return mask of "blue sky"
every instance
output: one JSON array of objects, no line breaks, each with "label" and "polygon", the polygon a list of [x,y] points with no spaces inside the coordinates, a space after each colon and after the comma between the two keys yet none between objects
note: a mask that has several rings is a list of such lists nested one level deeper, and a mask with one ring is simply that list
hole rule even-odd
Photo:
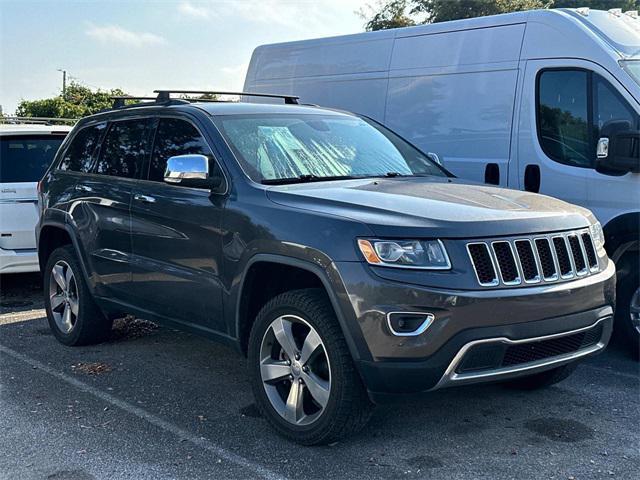
[{"label": "blue sky", "polygon": [[85,85],[107,89],[119,87],[133,94],[149,94],[156,88],[205,89],[241,89],[252,50],[260,44],[361,32],[365,21],[356,13],[376,0],[181,0],[129,1],[107,0],[0,0],[0,101],[5,113],[12,113],[21,99],[38,99],[58,94],[61,88],[61,68],[66,69],[70,77]]}]

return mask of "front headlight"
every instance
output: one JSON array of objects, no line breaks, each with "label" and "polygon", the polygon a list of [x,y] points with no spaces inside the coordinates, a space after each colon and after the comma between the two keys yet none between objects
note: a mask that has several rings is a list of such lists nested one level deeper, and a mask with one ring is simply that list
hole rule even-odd
[{"label": "front headlight", "polygon": [[443,270],[452,268],[444,244],[439,240],[374,240],[358,239],[358,245],[360,250],[367,262],[372,265],[402,268]]},{"label": "front headlight", "polygon": [[593,241],[596,248],[599,252],[604,252],[604,248],[605,242],[604,233],[600,222],[596,222],[590,225],[590,233]]}]

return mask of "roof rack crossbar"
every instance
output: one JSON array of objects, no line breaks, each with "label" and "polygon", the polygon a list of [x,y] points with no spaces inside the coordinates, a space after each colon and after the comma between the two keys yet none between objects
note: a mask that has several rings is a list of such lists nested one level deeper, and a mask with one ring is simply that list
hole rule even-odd
[{"label": "roof rack crossbar", "polygon": [[111,96],[110,99],[113,100],[113,104],[112,108],[120,108],[125,106],[127,100],[146,100],[155,101],[156,97],[133,96],[128,96]]},{"label": "roof rack crossbar", "polygon": [[221,91],[214,91],[182,90],[156,90],[153,92],[158,94],[156,101],[159,102],[165,102],[169,100],[171,94],[177,94],[216,95],[250,96],[268,98],[277,98],[284,99],[285,104],[298,104],[299,96],[263,93],[243,92]]}]

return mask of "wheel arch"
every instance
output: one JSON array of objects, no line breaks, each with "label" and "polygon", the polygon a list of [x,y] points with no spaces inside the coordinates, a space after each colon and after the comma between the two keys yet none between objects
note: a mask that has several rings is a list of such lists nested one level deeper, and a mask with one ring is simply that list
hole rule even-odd
[{"label": "wheel arch", "polygon": [[[242,353],[246,355],[247,351],[249,333],[257,312],[269,299],[278,294],[288,290],[313,287],[322,288],[327,295],[335,313],[353,359],[361,358],[353,336],[352,331],[349,327],[344,312],[341,308],[337,293],[327,271],[319,266],[296,258],[270,254],[258,254],[251,258],[248,262],[242,276],[236,301],[235,312],[235,335]],[[282,273],[296,273],[292,278],[288,278],[280,287],[276,286],[273,290],[274,294],[265,296],[255,303],[255,297],[251,298],[256,284],[263,284],[265,272],[272,277]],[[282,290],[282,286],[289,287]]]},{"label": "wheel arch", "polygon": [[37,249],[38,253],[38,258],[41,272],[44,272],[49,257],[55,249],[65,245],[72,245],[77,255],[82,270],[82,274],[91,290],[93,289],[93,284],[90,279],[84,259],[83,252],[74,231],[69,224],[54,221],[50,221],[43,224],[39,229]]},{"label": "wheel arch", "polygon": [[605,236],[605,247],[610,258],[616,263],[627,252],[640,250],[640,212],[630,212],[618,216],[609,221],[603,228]]}]

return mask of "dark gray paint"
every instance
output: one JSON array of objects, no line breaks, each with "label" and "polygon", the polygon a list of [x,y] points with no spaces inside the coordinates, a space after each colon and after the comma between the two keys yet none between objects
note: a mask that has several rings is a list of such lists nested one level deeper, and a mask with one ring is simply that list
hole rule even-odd
[{"label": "dark gray paint", "polygon": [[[452,340],[467,329],[476,329],[481,337],[483,327],[507,328],[613,305],[614,270],[606,257],[600,258],[603,273],[575,282],[567,282],[544,290],[528,287],[479,292],[460,239],[507,236],[587,227],[593,218],[587,210],[540,195],[483,186],[465,185],[454,179],[405,178],[327,182],[287,186],[264,186],[253,183],[244,174],[212,122],[210,114],[289,112],[294,109],[331,115],[329,111],[308,107],[261,105],[195,104],[130,108],[96,115],[80,122],[75,130],[94,122],[135,117],[173,116],[188,119],[199,128],[212,148],[229,184],[224,194],[145,181],[59,172],[53,166],[43,178],[41,240],[51,233],[43,227],[64,228],[71,235],[97,300],[105,310],[131,313],[205,334],[239,347],[238,310],[246,272],[258,260],[292,265],[315,273],[328,291],[353,355],[371,387],[376,375],[370,372],[389,359],[427,359],[436,353],[447,358],[453,357]],[[454,268],[446,273],[370,267],[363,262],[354,241],[359,237],[442,237],[451,257]],[[402,340],[392,336],[383,324],[384,312],[396,310],[433,311],[439,320],[423,337]],[[136,193],[155,197],[153,205],[134,200]],[[556,332],[567,330],[563,322],[552,324]],[[77,190],[78,186],[91,187],[91,193]]]}]

